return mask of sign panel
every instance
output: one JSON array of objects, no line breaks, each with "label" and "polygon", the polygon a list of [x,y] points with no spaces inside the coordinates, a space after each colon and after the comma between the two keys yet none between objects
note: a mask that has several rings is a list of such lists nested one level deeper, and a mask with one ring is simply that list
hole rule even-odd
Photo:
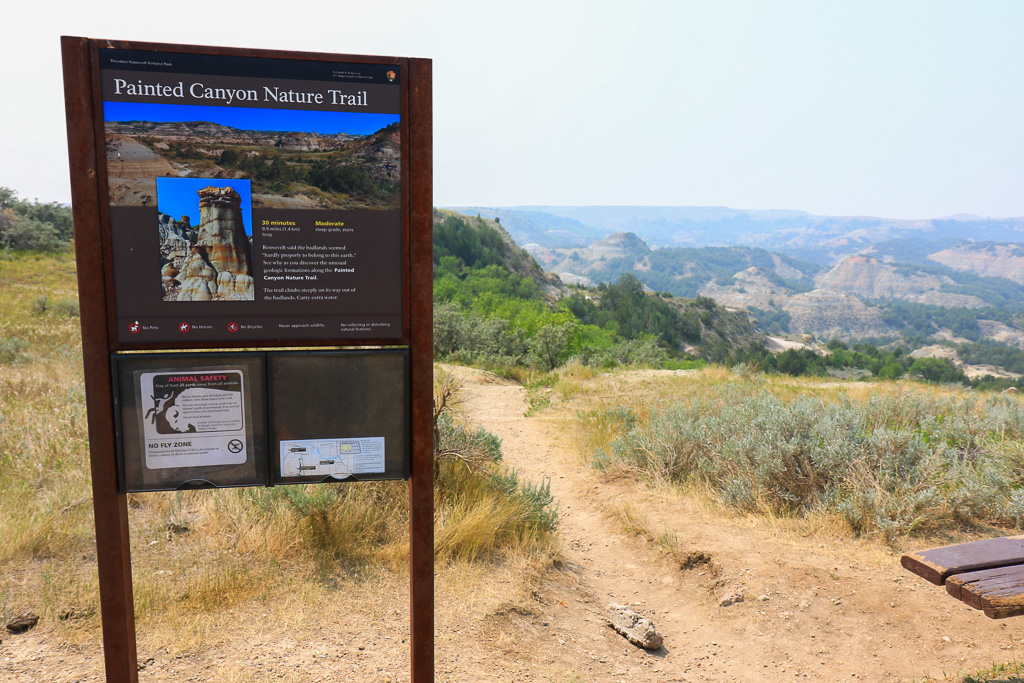
[{"label": "sign panel", "polygon": [[394,479],[409,477],[408,351],[404,349],[368,349],[337,351],[116,353],[111,356],[117,394],[115,400],[121,490],[131,492],[190,488]]},{"label": "sign panel", "polygon": [[190,372],[164,373],[140,373],[141,404],[145,412],[140,414],[145,442],[145,465],[151,469],[240,464],[246,462],[246,419],[243,400],[245,387],[243,373],[239,370],[224,370],[212,372]]},{"label": "sign panel", "polygon": [[358,64],[186,53],[99,49],[117,333],[120,343],[197,342],[344,338],[397,339],[403,336],[401,68],[394,64]]},{"label": "sign panel", "polygon": [[111,359],[114,369],[121,489],[125,491],[139,491],[216,486],[247,486],[268,484],[269,464],[266,425],[266,402],[265,353],[161,353],[157,354],[114,354]]}]

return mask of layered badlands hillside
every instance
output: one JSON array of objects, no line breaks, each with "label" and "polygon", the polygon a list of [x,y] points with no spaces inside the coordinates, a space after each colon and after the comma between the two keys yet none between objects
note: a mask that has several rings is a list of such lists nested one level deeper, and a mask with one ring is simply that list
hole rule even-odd
[{"label": "layered badlands hillside", "polygon": [[121,135],[108,135],[106,145],[110,200],[114,205],[138,205],[142,206],[155,205],[156,184],[155,177],[179,176],[176,169],[164,158],[143,144]]},{"label": "layered badlands hillside", "polygon": [[782,308],[791,316],[789,329],[814,334],[820,338],[841,337],[864,337],[883,336],[891,332],[878,309],[868,307],[855,295],[847,293],[818,289],[793,296],[782,304]]},{"label": "layered badlands hillside", "polygon": [[869,256],[855,255],[839,262],[830,270],[815,277],[815,284],[820,289],[853,294],[866,299],[899,299],[915,303],[937,305],[948,307],[954,306],[970,308],[979,308],[987,305],[982,299],[973,296],[943,292],[941,288],[956,285],[952,278],[893,266]]},{"label": "layered badlands hillside", "polygon": [[1005,278],[1024,285],[1024,247],[1016,244],[965,244],[943,250],[929,256],[929,259],[956,270],[974,273],[981,276]]},{"label": "layered badlands hillside", "polygon": [[572,249],[539,249],[533,251],[532,256],[546,269],[559,275],[564,283],[570,284],[593,285],[597,283],[587,276],[593,268],[608,260],[626,257],[633,259],[633,270],[639,272],[652,270],[647,259],[652,250],[638,237],[634,233],[620,232],[611,235],[584,248]]},{"label": "layered badlands hillside", "polygon": [[1024,330],[1009,326],[1001,322],[989,320],[979,320],[978,323],[983,337],[999,343],[1015,346],[1024,349]]},{"label": "layered badlands hillside", "polygon": [[793,293],[785,287],[777,284],[764,271],[757,267],[750,267],[736,274],[731,285],[727,286],[720,285],[713,280],[700,289],[700,294],[714,299],[721,305],[734,308],[752,308],[767,309],[789,297]]},{"label": "layered badlands hillside", "polygon": [[966,364],[960,357],[955,349],[944,345],[931,345],[917,349],[909,355],[913,358],[936,358],[948,361],[961,370],[968,378],[973,379],[986,376],[991,377],[1017,379],[1022,375],[988,364]]},{"label": "layered badlands hillside", "polygon": [[725,286],[710,282],[701,289],[701,294],[713,298],[719,303],[731,308],[754,308],[763,309],[780,308],[790,315],[790,331],[815,335],[823,339],[834,337],[871,337],[888,335],[893,332],[884,321],[879,309],[867,306],[856,294],[826,289],[817,289],[802,293],[796,293],[776,283],[766,273],[753,266],[735,275],[731,285]]}]

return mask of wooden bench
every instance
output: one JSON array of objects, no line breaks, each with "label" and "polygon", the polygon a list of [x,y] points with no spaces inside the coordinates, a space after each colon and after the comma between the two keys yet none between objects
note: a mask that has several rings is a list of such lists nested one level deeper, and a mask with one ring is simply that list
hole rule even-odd
[{"label": "wooden bench", "polygon": [[944,585],[951,596],[985,613],[989,618],[1003,618],[1024,614],[1024,536],[1013,536],[940,547],[906,554],[900,559],[903,567],[936,585]]}]

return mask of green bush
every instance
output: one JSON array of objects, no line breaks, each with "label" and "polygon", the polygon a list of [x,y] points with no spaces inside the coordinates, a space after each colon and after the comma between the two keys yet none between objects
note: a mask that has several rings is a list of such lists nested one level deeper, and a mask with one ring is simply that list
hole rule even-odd
[{"label": "green bush", "polygon": [[530,364],[541,369],[549,372],[560,366],[568,360],[571,350],[573,338],[577,325],[571,321],[556,325],[546,325],[542,327],[530,338],[528,343]]},{"label": "green bush", "polygon": [[918,358],[913,361],[908,371],[910,375],[935,383],[965,383],[966,379],[962,371],[957,368],[948,360],[937,358]]},{"label": "green bush", "polygon": [[77,299],[60,299],[52,304],[51,308],[56,314],[69,317],[80,317],[80,306]]},{"label": "green bush", "polygon": [[483,465],[499,462],[502,458],[500,438],[482,428],[472,429],[455,421],[450,411],[446,410],[439,415],[435,425],[436,440],[435,449],[435,460],[451,459],[464,463],[471,469],[477,469]]},{"label": "green bush", "polygon": [[550,479],[545,479],[539,484],[520,481],[516,470],[512,469],[494,472],[491,481],[500,490],[523,505],[526,511],[527,522],[542,531],[552,532],[557,528],[558,515],[550,489]]},{"label": "green bush", "polygon": [[57,315],[69,317],[79,317],[80,313],[80,306],[77,299],[61,299],[54,302],[46,295],[40,295],[33,300],[30,308],[33,315],[41,316],[51,311]]},{"label": "green bush", "polygon": [[41,295],[34,300],[31,306],[31,312],[35,315],[43,315],[50,307],[48,295]]},{"label": "green bush", "polygon": [[50,252],[59,251],[67,246],[66,241],[62,240],[56,228],[51,224],[28,218],[19,216],[11,212],[0,209],[0,247],[15,250],[29,250]]},{"label": "green bush", "polygon": [[16,337],[11,337],[7,338],[0,338],[0,364],[17,364],[26,361],[27,357],[22,352],[28,347],[28,343]]},{"label": "green bush", "polygon": [[514,329],[506,318],[486,318],[473,312],[464,312],[456,302],[446,302],[434,307],[434,351],[436,357],[466,364],[477,363],[492,366],[509,366],[525,364],[528,351],[526,336],[522,330]]},{"label": "green bush", "polygon": [[16,250],[31,250],[49,252],[55,252],[65,249],[72,237],[73,229],[70,207],[56,203],[31,202],[19,199],[15,191],[5,187],[0,187],[0,248]]}]

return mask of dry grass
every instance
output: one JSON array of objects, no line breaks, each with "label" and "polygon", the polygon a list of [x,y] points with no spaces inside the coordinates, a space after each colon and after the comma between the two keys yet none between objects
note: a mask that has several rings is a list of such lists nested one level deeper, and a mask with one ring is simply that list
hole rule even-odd
[{"label": "dry grass", "polygon": [[651,523],[646,513],[631,503],[627,502],[611,509],[610,514],[624,533],[637,537],[659,549],[662,553],[680,565],[688,564],[693,561],[692,554],[687,552],[682,548],[676,531],[664,523],[659,527]]},{"label": "dry grass", "polygon": [[552,388],[555,394],[562,400],[569,400],[586,392],[588,383],[600,374],[594,368],[584,365],[578,361],[571,362],[555,370],[556,379]]},{"label": "dry grass", "polygon": [[[140,648],[160,646],[175,652],[213,647],[237,629],[239,615],[265,615],[278,623],[301,622],[316,605],[351,611],[354,599],[372,612],[380,590],[399,596],[407,590],[408,540],[408,490],[405,481],[129,495],[129,512],[134,592]],[[63,642],[96,641],[99,627],[98,597],[85,405],[76,300],[74,261],[69,253],[52,256],[0,254],[0,539],[0,621],[30,609],[54,626]],[[509,487],[509,475],[490,462],[480,467],[443,466],[439,468],[435,525],[441,576],[540,571],[558,545],[552,529],[537,525],[536,507],[518,486]]]},{"label": "dry grass", "polygon": [[[581,413],[619,408],[632,412],[644,420],[651,410],[666,405],[728,392],[735,400],[766,393],[786,402],[803,397],[814,397],[826,403],[846,399],[860,404],[873,397],[891,397],[897,400],[906,397],[921,396],[935,398],[961,397],[972,394],[966,389],[928,384],[906,380],[895,381],[847,382],[795,377],[784,375],[741,375],[719,366],[710,366],[698,370],[682,373],[648,370],[624,370],[598,375],[590,381],[577,383],[572,394],[572,407]],[[592,439],[593,427],[587,426],[580,433]],[[981,401],[991,394],[973,394]]]},{"label": "dry grass", "polygon": [[474,473],[456,463],[443,463],[440,471],[442,484],[438,488],[438,504],[435,516],[435,553],[437,558],[446,562],[462,560],[469,561],[505,556],[547,557],[557,550],[557,539],[550,527],[537,517],[538,507],[527,497],[509,494],[507,487],[503,486],[504,478],[496,479]]},{"label": "dry grass", "polygon": [[41,310],[35,303],[39,298],[72,299],[75,295],[75,266],[69,254],[53,256],[0,254],[0,539],[0,621],[31,607],[69,628],[92,620],[98,606],[95,594],[95,573],[88,564],[94,549],[84,391],[82,384],[78,319],[64,310]]}]

